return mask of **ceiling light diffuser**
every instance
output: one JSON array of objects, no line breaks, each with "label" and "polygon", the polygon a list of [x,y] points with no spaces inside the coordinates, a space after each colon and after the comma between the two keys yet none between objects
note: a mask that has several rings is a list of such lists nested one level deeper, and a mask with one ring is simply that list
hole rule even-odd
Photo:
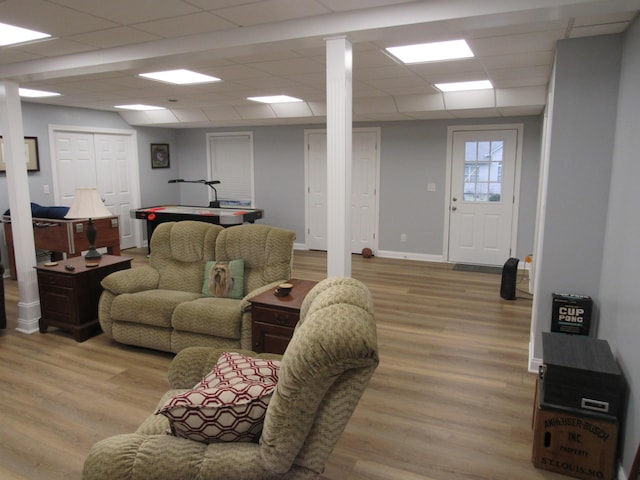
[{"label": "ceiling light diffuser", "polygon": [[474,57],[473,53],[465,40],[461,39],[451,41],[437,42],[386,48],[386,51],[403,63],[407,64],[443,61]]},{"label": "ceiling light diffuser", "polygon": [[285,95],[276,95],[272,96],[267,96],[249,97],[246,99],[253,101],[270,104],[281,103],[302,102],[303,100]]},{"label": "ceiling light diffuser", "polygon": [[0,46],[4,46],[17,44],[51,37],[51,35],[44,33],[24,28],[2,23],[0,23]]},{"label": "ceiling light diffuser", "polygon": [[32,98],[39,98],[59,96],[61,94],[59,93],[46,91],[38,90],[23,88],[19,88],[19,94],[21,97]]},{"label": "ceiling light diffuser", "polygon": [[183,85],[206,83],[221,81],[219,78],[199,73],[184,69],[179,69],[175,70],[152,72],[139,74],[139,76],[153,80],[174,84]]},{"label": "ceiling light diffuser", "polygon": [[478,81],[455,82],[449,83],[441,83],[435,84],[436,88],[437,88],[443,92],[466,91],[471,90],[477,90],[492,89],[493,87],[492,83],[488,80],[480,80]]},{"label": "ceiling light diffuser", "polygon": [[115,108],[126,109],[130,110],[143,111],[159,110],[163,110],[166,108],[164,107],[153,106],[141,104],[132,104],[130,105],[118,105],[113,107]]}]

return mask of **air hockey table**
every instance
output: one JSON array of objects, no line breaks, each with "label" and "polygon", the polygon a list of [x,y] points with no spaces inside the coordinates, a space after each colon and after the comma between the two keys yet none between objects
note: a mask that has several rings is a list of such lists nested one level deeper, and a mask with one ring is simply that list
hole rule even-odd
[{"label": "air hockey table", "polygon": [[135,218],[145,220],[147,228],[147,239],[149,243],[154,230],[160,223],[172,221],[194,220],[217,224],[225,227],[247,223],[253,223],[257,220],[263,218],[263,209],[235,208],[218,208],[194,206],[172,205],[160,205],[158,206],[140,208],[133,211]]}]

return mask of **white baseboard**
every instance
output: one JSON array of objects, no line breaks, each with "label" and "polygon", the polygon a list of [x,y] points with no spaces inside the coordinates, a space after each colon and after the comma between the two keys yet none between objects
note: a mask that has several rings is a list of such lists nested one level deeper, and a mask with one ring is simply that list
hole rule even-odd
[{"label": "white baseboard", "polygon": [[[416,253],[389,251],[379,250],[375,252],[375,256],[382,258],[386,258],[403,259],[421,261],[443,263],[444,259],[442,255],[433,255]],[[303,243],[294,243],[294,250],[308,251],[310,249]]]},{"label": "white baseboard", "polygon": [[445,261],[442,255],[436,255],[416,253],[407,252],[403,252],[389,251],[380,250],[375,253],[375,255],[384,258],[404,259],[411,260],[442,263]]},{"label": "white baseboard", "polygon": [[34,319],[29,320],[18,318],[17,321],[16,331],[27,334],[31,334],[39,332],[39,318],[34,320]]}]

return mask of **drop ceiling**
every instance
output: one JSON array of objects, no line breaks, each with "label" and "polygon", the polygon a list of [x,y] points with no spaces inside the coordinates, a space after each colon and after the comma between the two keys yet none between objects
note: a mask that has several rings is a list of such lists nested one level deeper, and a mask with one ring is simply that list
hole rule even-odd
[{"label": "drop ceiling", "polygon": [[[48,33],[53,39],[0,49],[0,80],[17,81],[21,87],[59,92],[61,96],[34,100],[38,103],[116,111],[130,124],[177,128],[288,124],[323,124],[326,120],[325,39],[346,34],[353,46],[353,122],[492,117],[539,114],[543,109],[557,40],[624,32],[640,10],[639,0],[341,0],[0,0],[0,21]],[[465,38],[476,56],[471,59],[403,66],[384,53],[384,47]],[[185,68],[223,79],[218,83],[186,86],[169,85],[137,77],[141,72]],[[434,83],[490,79],[495,90],[440,93]],[[282,94],[300,98],[304,102],[261,106],[246,97]],[[159,111],[137,112],[120,111],[113,106],[138,103],[167,107]]]}]

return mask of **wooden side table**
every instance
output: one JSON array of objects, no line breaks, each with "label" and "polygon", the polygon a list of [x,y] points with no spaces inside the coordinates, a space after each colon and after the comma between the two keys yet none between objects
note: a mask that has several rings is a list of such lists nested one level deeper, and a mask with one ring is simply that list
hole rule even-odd
[{"label": "wooden side table", "polygon": [[[43,264],[36,266],[41,306],[41,317],[39,321],[39,329],[41,333],[46,333],[49,326],[56,327],[70,332],[78,342],[84,341],[101,331],[97,315],[99,298],[102,292],[101,280],[109,274],[113,272],[130,268],[132,258],[112,255],[102,255],[98,266],[87,267],[84,257],[75,257],[60,261],[56,265],[50,266]],[[72,265],[75,270],[66,270],[65,265]]]},{"label": "wooden side table", "polygon": [[302,302],[308,293],[318,282],[308,280],[292,279],[287,282],[294,285],[289,296],[281,297],[275,296],[275,288],[260,294],[250,299],[252,306],[252,349],[258,353],[265,352],[283,354],[293,334],[294,329],[299,319]]}]

